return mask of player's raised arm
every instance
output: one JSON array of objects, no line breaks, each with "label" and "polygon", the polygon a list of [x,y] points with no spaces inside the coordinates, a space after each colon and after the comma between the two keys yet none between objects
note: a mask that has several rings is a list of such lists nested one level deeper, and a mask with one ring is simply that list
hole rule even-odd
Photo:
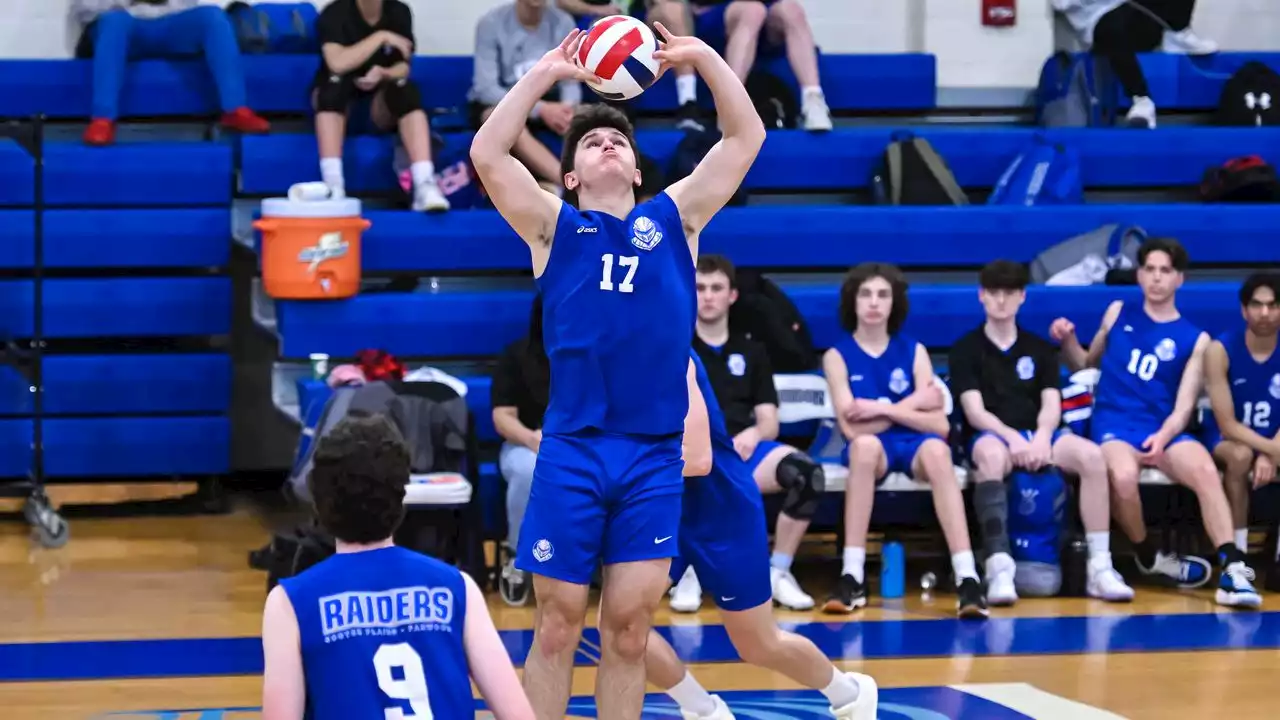
[{"label": "player's raised arm", "polygon": [[299,629],[295,612],[283,586],[278,585],[269,593],[264,610],[262,628],[264,662],[262,712],[263,720],[303,720],[306,704],[305,680],[301,650]]},{"label": "player's raised arm", "polygon": [[712,452],[710,436],[709,418],[705,399],[702,395],[697,380],[694,362],[690,360],[687,371],[687,381],[689,397],[689,408],[685,417],[682,451],[685,477],[699,477],[709,474],[712,468]]},{"label": "player's raised arm", "polygon": [[667,192],[679,210],[690,244],[696,244],[698,233],[731,198],[738,189],[755,159],[765,139],[765,128],[744,86],[724,60],[704,42],[694,37],[674,36],[659,23],[654,23],[665,44],[653,55],[663,63],[664,68],[692,66],[703,79],[712,93],[723,135],[688,176],[672,185]]},{"label": "player's raised arm", "polygon": [[1050,335],[1053,340],[1060,343],[1062,360],[1072,372],[1088,368],[1097,367],[1105,350],[1108,333],[1118,317],[1123,305],[1123,301],[1115,301],[1110,304],[1105,312],[1100,326],[1088,348],[1082,346],[1076,334],[1074,323],[1065,318],[1059,318],[1053,322],[1050,328]]},{"label": "player's raised arm", "polygon": [[482,592],[470,575],[462,573],[466,590],[466,614],[463,632],[463,642],[472,677],[490,712],[499,720],[534,720],[535,715],[512,664],[510,657],[495,628]]},{"label": "player's raised arm", "polygon": [[496,208],[522,239],[535,249],[535,272],[538,271],[537,248],[549,248],[561,204],[559,198],[541,188],[531,173],[511,153],[535,104],[560,81],[568,79],[590,81],[596,78],[574,64],[572,58],[581,40],[581,32],[575,28],[558,47],[549,52],[504,95],[474,136],[470,153],[477,174]]}]

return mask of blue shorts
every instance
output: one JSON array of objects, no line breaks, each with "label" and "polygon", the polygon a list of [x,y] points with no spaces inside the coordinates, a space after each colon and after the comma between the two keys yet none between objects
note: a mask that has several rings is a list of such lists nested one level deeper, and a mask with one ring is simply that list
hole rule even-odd
[{"label": "blue shorts", "polygon": [[[1147,438],[1159,430],[1159,424],[1152,424],[1130,421],[1110,415],[1099,414],[1095,411],[1090,424],[1091,439],[1099,445],[1114,441],[1124,442],[1142,453],[1142,445]],[[1166,448],[1185,441],[1196,441],[1195,437],[1184,432],[1177,435],[1168,442]]]},{"label": "blue shorts", "polygon": [[[722,56],[727,43],[726,12],[731,2],[724,2],[710,7],[703,11],[693,13],[694,29],[693,34]],[[762,29],[757,51],[759,56],[766,57],[783,54],[785,50],[785,44],[769,42],[767,31]],[[778,0],[751,0],[761,2],[768,9]]]},{"label": "blue shorts", "polygon": [[[884,449],[886,464],[885,475],[878,480],[882,480],[890,474],[898,473],[911,475],[913,462],[921,446],[930,439],[945,440],[938,435],[899,428],[887,432],[878,436]],[[848,444],[841,452],[841,462],[848,465]]]},{"label": "blue shorts", "polygon": [[717,455],[714,468],[708,476],[687,479],[683,502],[679,541],[680,556],[672,562],[670,575],[673,582],[678,581],[688,567],[692,566],[704,590],[710,594],[719,608],[728,611],[743,611],[771,601],[770,548],[764,508],[760,493],[745,465],[736,456],[723,462]]},{"label": "blue shorts", "polygon": [[[972,461],[973,451],[974,447],[981,438],[989,436],[999,440],[1007,446],[1003,439],[998,435],[989,431],[982,431],[973,437],[966,448],[968,456]],[[1051,446],[1057,442],[1064,434],[1071,434],[1064,428],[1059,428],[1054,430],[1051,436]],[[1026,440],[1031,441],[1035,432],[1024,430],[1019,432]]]},{"label": "blue shorts", "polygon": [[683,487],[682,434],[648,437],[588,431],[579,433],[545,435],[540,446],[526,512],[522,522],[515,562],[517,568],[534,574],[576,584],[588,584],[599,561],[607,565],[677,556]]},{"label": "blue shorts", "polygon": [[757,445],[753,453],[746,461],[747,468],[753,476],[756,469],[771,452],[776,448],[785,446],[781,442],[770,440],[762,440]]}]

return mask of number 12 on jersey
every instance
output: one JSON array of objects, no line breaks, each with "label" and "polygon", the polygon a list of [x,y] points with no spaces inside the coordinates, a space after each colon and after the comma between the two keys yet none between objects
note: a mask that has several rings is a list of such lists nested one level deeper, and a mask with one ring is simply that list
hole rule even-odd
[{"label": "number 12 on jersey", "polygon": [[[617,266],[626,270],[625,276],[616,287],[616,291],[624,293],[631,293],[635,290],[632,282],[638,266],[639,256],[617,256]],[[601,258],[602,264],[602,278],[599,285],[600,289],[606,291],[615,291],[615,285],[613,279],[613,273],[615,256],[611,254],[603,254]]]}]

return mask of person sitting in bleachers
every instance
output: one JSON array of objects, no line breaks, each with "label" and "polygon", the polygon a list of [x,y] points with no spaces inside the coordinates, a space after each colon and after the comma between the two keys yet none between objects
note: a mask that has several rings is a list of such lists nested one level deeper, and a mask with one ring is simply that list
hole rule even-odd
[{"label": "person sitting in bleachers", "polygon": [[77,56],[93,58],[93,91],[90,123],[83,136],[85,144],[97,146],[111,145],[115,139],[115,125],[119,115],[119,99],[124,84],[128,61],[149,58],[182,58],[203,54],[213,77],[222,110],[221,124],[229,129],[247,133],[266,133],[270,127],[268,122],[248,108],[240,54],[234,31],[224,11],[215,5],[198,6],[198,0],[76,0],[73,9],[74,17],[84,28],[77,50]]},{"label": "person sitting in bleachers", "polygon": [[695,35],[721,53],[734,72],[745,82],[756,61],[758,47],[762,41],[770,49],[784,49],[801,90],[800,107],[803,128],[811,132],[832,130],[832,121],[820,82],[816,47],[809,24],[800,0],[689,0],[693,14]]},{"label": "person sitting in bleachers", "polygon": [[549,362],[543,342],[542,325],[542,300],[539,294],[534,300],[530,315],[529,332],[525,337],[507,346],[499,358],[492,376],[491,398],[492,416],[495,429],[504,440],[499,453],[499,469],[507,484],[506,501],[508,528],[507,543],[508,557],[501,571],[502,595],[514,604],[522,604],[527,598],[530,586],[527,574],[514,566],[514,555],[521,524],[529,499],[537,455],[541,441],[543,420],[549,400],[550,377]]},{"label": "person sitting in bleachers", "polygon": [[317,27],[322,62],[313,82],[312,97],[322,179],[336,197],[346,195],[342,159],[348,116],[354,107],[367,114],[379,130],[397,129],[409,159],[413,190],[412,207],[415,211],[440,212],[451,207],[437,184],[432,157],[430,130],[420,91],[409,75],[414,49],[412,11],[402,0],[335,0],[321,12]]},{"label": "person sitting in bleachers", "polygon": [[[602,17],[619,14],[633,14],[651,24],[660,23],[676,36],[685,36],[693,34],[685,0],[626,0],[619,2],[608,0],[557,0],[557,6],[575,17],[580,28],[585,31],[593,23]],[[676,119],[678,129],[701,131],[705,129],[703,114],[697,103],[697,79],[692,67],[673,68],[678,106]],[[623,7],[630,4],[630,12]],[[645,14],[638,13],[642,8]]]},{"label": "person sitting in bleachers", "polygon": [[[693,346],[703,364],[735,447],[762,493],[784,493],[783,505],[776,521],[774,550],[770,559],[773,600],[780,605],[791,610],[811,610],[814,599],[802,590],[791,572],[792,563],[817,508],[818,502],[826,487],[822,466],[803,452],[779,441],[778,397],[767,352],[762,344],[742,335],[729,333],[729,311],[737,296],[735,268],[729,260],[721,255],[702,255],[697,264],[696,281],[698,312]],[[681,612],[695,612],[701,605],[701,585],[691,567],[673,590],[671,609]]]},{"label": "person sitting in bleachers", "polygon": [[845,495],[845,542],[842,573],[834,593],[823,609],[830,613],[850,613],[867,603],[865,569],[866,543],[877,484],[892,473],[904,473],[931,484],[935,512],[949,548],[958,594],[958,614],[963,618],[986,618],[988,611],[970,542],[964,502],[947,438],[950,425],[928,352],[922,344],[900,332],[908,313],[907,282],[898,267],[881,263],[865,263],[850,270],[841,287],[839,318],[847,334],[823,355],[823,368],[840,431],[849,442],[846,449],[849,472]]},{"label": "person sitting in bleachers", "polygon": [[[477,129],[512,86],[548,52],[556,47],[575,28],[573,17],[556,7],[548,7],[545,0],[517,0],[497,7],[485,14],[476,26],[473,84],[469,94],[471,122]],[[526,128],[512,148],[512,155],[524,163],[537,180],[549,189],[562,187],[560,160],[534,133],[547,130],[561,137],[567,131],[575,110],[582,98],[582,85],[574,80],[566,80],[535,105]]]},{"label": "person sitting in bleachers", "polygon": [[1052,0],[1055,9],[1063,13],[1092,53],[1107,60],[1119,84],[1133,102],[1126,119],[1129,126],[1154,129],[1156,125],[1156,107],[1144,74],[1136,54],[1159,49],[1164,52],[1197,55],[1214,54],[1218,49],[1214,42],[1197,35],[1189,28],[1196,0],[1056,0]]}]

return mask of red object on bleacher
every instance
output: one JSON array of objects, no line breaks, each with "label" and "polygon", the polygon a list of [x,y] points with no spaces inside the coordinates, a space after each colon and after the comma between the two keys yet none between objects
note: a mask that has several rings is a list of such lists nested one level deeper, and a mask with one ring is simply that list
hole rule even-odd
[{"label": "red object on bleacher", "polygon": [[1017,0],[982,0],[982,25],[993,27],[1010,27],[1016,25],[1017,15]]}]

